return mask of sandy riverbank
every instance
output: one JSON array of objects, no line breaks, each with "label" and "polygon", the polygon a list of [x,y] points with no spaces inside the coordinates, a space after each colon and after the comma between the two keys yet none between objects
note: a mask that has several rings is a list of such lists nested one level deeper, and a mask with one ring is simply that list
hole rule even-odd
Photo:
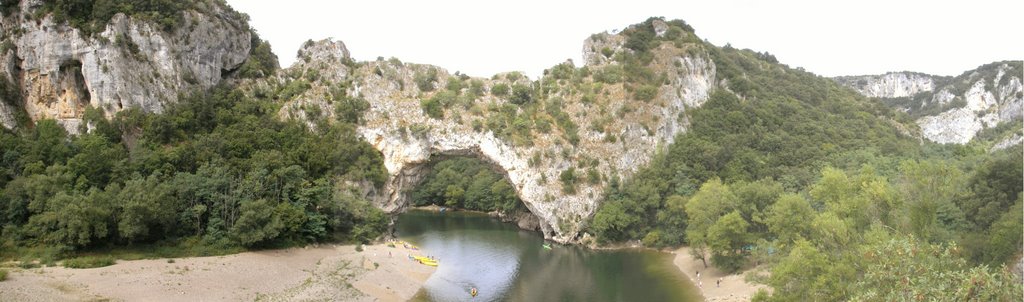
[{"label": "sandy riverbank", "polygon": [[[689,248],[684,247],[674,251],[674,264],[697,285],[704,283],[699,287],[706,301],[713,302],[749,301],[754,294],[761,288],[766,288],[767,286],[759,284],[753,284],[745,281],[742,273],[732,274],[728,274],[720,271],[712,266],[705,268],[702,262],[690,255]],[[715,284],[720,277],[722,281],[720,286]],[[700,271],[700,278],[697,278],[696,272]]]},{"label": "sandy riverbank", "polygon": [[101,300],[130,301],[302,301],[310,300],[355,301],[408,301],[436,269],[406,259],[406,253],[419,254],[419,251],[408,251],[400,246],[392,248],[379,244],[365,247],[363,252],[357,252],[355,245],[335,245],[242,253],[224,256],[146,260],[120,261],[112,266],[90,269],[73,269],[54,267],[21,270],[12,268],[7,281],[0,282],[0,298],[9,301],[86,301]]}]

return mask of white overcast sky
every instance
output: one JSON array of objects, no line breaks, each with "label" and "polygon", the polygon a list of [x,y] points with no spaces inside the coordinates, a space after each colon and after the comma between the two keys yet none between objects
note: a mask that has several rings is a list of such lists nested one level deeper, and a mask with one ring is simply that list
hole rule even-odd
[{"label": "white overcast sky", "polygon": [[230,5],[251,17],[251,23],[263,38],[270,41],[283,66],[291,65],[301,43],[309,39],[319,40],[330,37],[344,42],[356,60],[396,57],[406,62],[434,64],[453,72],[458,71],[474,76],[488,77],[499,72],[518,70],[535,77],[545,69],[571,58],[579,65],[583,40],[593,33],[622,28],[654,16],[684,20],[696,29],[697,35],[719,46],[730,43],[735,47],[771,52],[783,63],[826,76],[873,74],[907,70],[939,75],[956,75],[983,64],[999,60],[1020,60],[1024,57],[1023,16],[1024,1],[965,0],[957,1],[847,0],[843,1],[675,0],[564,1],[548,0],[502,1],[468,0],[376,0],[354,1],[300,0],[279,1],[261,0],[227,0]]}]

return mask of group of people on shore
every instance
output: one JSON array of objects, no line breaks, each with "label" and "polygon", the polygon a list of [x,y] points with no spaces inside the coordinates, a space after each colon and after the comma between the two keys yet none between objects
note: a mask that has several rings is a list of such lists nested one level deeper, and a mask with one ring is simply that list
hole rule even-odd
[{"label": "group of people on shore", "polygon": [[[696,271],[696,277],[699,289],[703,289],[703,282],[700,277],[701,275],[700,271]],[[716,287],[720,287],[723,280],[723,278],[721,277],[719,277],[716,282]]]}]

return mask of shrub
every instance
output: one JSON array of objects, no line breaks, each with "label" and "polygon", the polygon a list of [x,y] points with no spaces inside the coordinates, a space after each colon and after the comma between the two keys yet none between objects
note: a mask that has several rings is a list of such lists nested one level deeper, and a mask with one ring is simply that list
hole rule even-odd
[{"label": "shrub", "polygon": [[420,91],[427,92],[433,91],[435,89],[434,85],[438,79],[437,70],[433,68],[429,68],[427,72],[421,73],[417,72],[414,77],[414,81],[419,89]]},{"label": "shrub", "polygon": [[115,264],[115,259],[110,256],[83,256],[85,257],[80,257],[69,259],[63,261],[63,266],[70,268],[94,268],[108,266]]},{"label": "shrub", "polygon": [[499,97],[508,95],[509,91],[509,87],[508,85],[503,83],[501,83],[494,85],[491,89],[491,94],[495,96],[499,96]]},{"label": "shrub", "polygon": [[612,65],[603,68],[594,73],[594,79],[596,82],[612,84],[617,83],[622,81],[624,76],[624,72],[621,66],[617,65]]},{"label": "shrub", "polygon": [[7,278],[8,271],[4,269],[0,269],[0,281],[5,281]]},{"label": "shrub", "polygon": [[560,173],[559,178],[562,184],[562,189],[563,193],[570,194],[576,194],[576,189],[577,177],[575,174],[575,167],[571,167],[566,170]]},{"label": "shrub", "polygon": [[517,72],[510,72],[504,77],[509,81],[514,82],[519,80],[519,79],[523,78],[523,75],[521,73]]},{"label": "shrub", "polygon": [[610,58],[614,55],[614,51],[611,49],[607,47],[605,47],[601,49],[602,56],[603,54],[606,58]]},{"label": "shrub", "polygon": [[456,92],[460,92],[465,86],[461,79],[457,77],[449,77],[447,82],[446,89],[450,91]]},{"label": "shrub", "polygon": [[424,112],[429,116],[436,119],[441,119],[444,115],[444,109],[441,103],[438,98],[429,98],[431,99],[421,100],[421,106]]},{"label": "shrub", "polygon": [[649,101],[653,99],[657,96],[657,87],[650,85],[643,85],[635,91],[634,97],[638,100],[643,101]]},{"label": "shrub", "polygon": [[475,99],[483,95],[484,93],[484,84],[481,80],[475,79],[470,82],[470,87],[469,92],[473,97]]},{"label": "shrub", "polygon": [[528,103],[533,100],[532,92],[530,88],[524,85],[519,84],[515,84],[512,88],[512,95],[510,101],[515,104],[520,105]]},{"label": "shrub", "polygon": [[271,75],[275,70],[279,69],[278,57],[272,52],[270,44],[266,41],[261,40],[258,34],[253,30],[251,33],[251,43],[250,56],[246,61],[239,69],[238,73],[241,78],[261,78]]},{"label": "shrub", "polygon": [[588,183],[592,185],[596,185],[600,183],[601,181],[601,177],[600,172],[593,168],[589,168],[587,172],[587,177]]}]

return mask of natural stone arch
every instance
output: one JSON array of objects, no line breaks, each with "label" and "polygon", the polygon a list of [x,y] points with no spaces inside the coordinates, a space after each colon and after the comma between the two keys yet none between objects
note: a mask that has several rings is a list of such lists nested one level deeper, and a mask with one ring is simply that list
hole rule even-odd
[{"label": "natural stone arch", "polygon": [[440,157],[453,156],[465,156],[478,158],[494,166],[512,186],[528,211],[539,218],[541,231],[548,238],[553,238],[558,234],[549,222],[549,218],[541,216],[546,209],[537,208],[536,196],[543,189],[531,184],[537,173],[526,166],[527,160],[519,156],[514,148],[499,140],[489,133],[478,133],[466,134],[453,137],[434,137],[427,135],[418,136],[409,133],[397,136],[384,135],[381,130],[363,129],[363,136],[373,145],[382,152],[389,175],[382,192],[376,195],[374,201],[377,206],[388,212],[395,213],[403,211],[409,206],[409,192],[419,184],[430,171],[431,163]]},{"label": "natural stone arch", "polygon": [[[498,85],[536,87],[536,81],[520,75],[500,74],[488,79],[449,73],[440,67],[386,60],[353,63],[341,41],[324,40],[307,44],[300,52],[303,58],[287,70],[299,73],[315,69],[321,76],[311,88],[283,106],[280,113],[283,118],[306,119],[299,107],[313,106],[324,107],[327,119],[334,119],[332,105],[339,101],[332,88],[343,87],[348,98],[365,100],[369,106],[360,120],[358,130],[361,137],[381,152],[389,176],[381,188],[364,188],[375,205],[390,213],[401,212],[409,202],[404,194],[427,172],[420,170],[433,156],[454,153],[469,153],[492,163],[503,171],[524,204],[538,218],[545,237],[560,242],[587,242],[584,231],[612,184],[627,179],[650,162],[659,147],[667,146],[690,125],[687,110],[703,105],[717,85],[716,68],[709,55],[699,46],[662,47],[655,50],[652,63],[667,76],[653,101],[637,101],[622,83],[605,85],[600,99],[587,101],[565,81],[565,90],[538,93],[530,104],[514,104],[506,97],[487,92]],[[500,120],[526,113],[532,103],[534,110],[545,110],[540,119],[549,123],[546,131],[536,126],[524,137],[512,137],[503,127],[515,127]],[[599,40],[593,37],[585,42],[584,56],[592,59],[599,48],[625,52],[623,36],[604,34]],[[429,116],[424,112],[423,102],[439,96],[448,92],[442,113]],[[587,180],[569,184],[574,190],[564,191],[559,175],[571,168]],[[480,92],[471,99],[450,100],[468,93],[467,81],[475,82]],[[613,69],[614,62],[593,62],[587,61],[589,70]],[[417,75],[435,74],[437,78],[422,86]],[[492,118],[503,125],[491,127]],[[463,84],[448,85],[452,79]],[[509,117],[508,108],[517,112]],[[584,82],[595,82],[589,76]],[[576,66],[570,61],[562,64]]]}]

